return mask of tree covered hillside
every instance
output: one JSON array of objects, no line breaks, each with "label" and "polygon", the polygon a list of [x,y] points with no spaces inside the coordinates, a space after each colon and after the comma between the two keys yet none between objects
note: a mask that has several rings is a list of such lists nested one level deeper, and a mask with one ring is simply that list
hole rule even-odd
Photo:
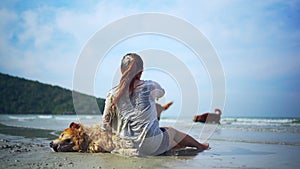
[{"label": "tree covered hillside", "polygon": [[[0,73],[0,113],[3,114],[74,114],[75,112],[73,104],[72,91],[56,86],[41,83],[37,81],[33,81],[22,78],[15,77],[8,75]],[[83,94],[76,93],[76,98],[80,98],[79,105],[76,105],[76,112],[82,114],[92,114],[98,112],[92,103],[95,102],[95,97]],[[104,99],[98,98],[96,100],[99,108],[101,112],[103,112],[104,106]]]}]

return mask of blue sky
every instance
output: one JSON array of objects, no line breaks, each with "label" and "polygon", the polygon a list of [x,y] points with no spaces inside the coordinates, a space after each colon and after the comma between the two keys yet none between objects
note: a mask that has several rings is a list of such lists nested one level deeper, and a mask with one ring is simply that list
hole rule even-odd
[{"label": "blue sky", "polygon": [[[225,116],[252,116],[275,117],[300,117],[300,88],[300,72],[299,68],[300,58],[300,1],[287,1],[283,0],[265,1],[233,1],[229,0],[223,1],[179,1],[155,0],[148,3],[141,1],[45,1],[21,1],[5,0],[0,2],[0,72],[39,81],[72,89],[72,79],[77,60],[84,45],[96,32],[108,24],[123,17],[146,12],[157,12],[172,15],[185,20],[193,25],[207,37],[215,48],[223,66],[226,80],[226,102],[224,112]],[[118,69],[120,57],[128,52],[133,52],[151,48],[159,49],[171,52],[179,57],[191,70],[196,78],[200,95],[200,105],[199,112],[209,111],[211,101],[211,86],[209,78],[203,65],[194,61],[193,54],[181,44],[165,37],[144,35],[125,40],[110,51],[101,64],[95,79],[95,88],[94,95],[104,97],[111,86],[114,74]],[[180,100],[180,91],[174,79],[155,71],[146,71],[144,77],[160,81],[167,92],[166,100]],[[174,106],[171,110],[175,112],[178,107]]]}]

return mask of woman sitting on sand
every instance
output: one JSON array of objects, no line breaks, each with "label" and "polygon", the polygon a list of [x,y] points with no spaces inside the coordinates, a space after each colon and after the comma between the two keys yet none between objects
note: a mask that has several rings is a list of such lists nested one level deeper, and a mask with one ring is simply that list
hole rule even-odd
[{"label": "woman sitting on sand", "polygon": [[[116,133],[117,139],[115,152],[118,153],[130,155],[144,156],[149,155],[159,155],[173,148],[195,147],[200,151],[207,149],[210,145],[207,143],[201,144],[190,136],[171,127],[164,127],[160,128],[157,118],[155,103],[155,99],[163,96],[165,92],[158,83],[151,81],[145,81],[140,79],[143,71],[143,62],[140,56],[133,53],[129,53],[123,57],[121,64],[121,70],[122,76],[118,85],[109,92],[107,97],[103,116],[102,127],[109,132],[113,132]],[[130,149],[130,153],[125,151]]]}]

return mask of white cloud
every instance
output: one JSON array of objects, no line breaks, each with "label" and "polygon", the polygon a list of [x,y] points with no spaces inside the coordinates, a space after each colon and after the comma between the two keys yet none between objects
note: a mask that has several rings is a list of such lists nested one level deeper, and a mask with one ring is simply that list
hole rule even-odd
[{"label": "white cloud", "polygon": [[13,25],[16,21],[17,20],[17,16],[15,12],[8,10],[4,8],[0,9],[0,19],[1,17],[0,24],[0,30],[1,39],[2,41],[6,41],[11,38],[12,38],[13,34],[12,33]]},{"label": "white cloud", "polygon": [[56,18],[56,22],[57,28],[68,34],[71,34],[76,40],[82,44],[88,40],[93,34],[104,26],[121,17],[123,17],[134,11],[120,6],[114,1],[110,2],[106,1],[102,1],[92,6],[90,10],[86,12],[78,11],[75,9],[62,9],[57,11]]},{"label": "white cloud", "polygon": [[22,25],[24,32],[19,35],[19,39],[21,42],[22,43],[26,43],[27,41],[32,39],[34,42],[35,47],[39,47],[47,43],[51,40],[51,36],[53,32],[53,27],[50,25],[44,24],[40,24],[39,25],[37,16],[40,14],[36,13],[35,13],[31,11],[26,11],[25,13],[24,11],[22,18],[24,21]]},{"label": "white cloud", "polygon": [[105,25],[134,11],[132,10],[127,10],[125,6],[121,6],[116,2],[102,1],[95,4],[86,4],[91,7],[85,10],[85,5],[79,4],[69,7],[60,7],[56,8],[44,4],[37,7],[25,9],[18,11],[9,7],[0,9],[0,25],[1,45],[0,58],[6,62],[0,62],[0,71],[31,79],[38,80],[48,83],[61,85],[68,88],[72,88],[72,77],[77,58],[85,42],[97,31]]},{"label": "white cloud", "polygon": [[[19,76],[54,84],[61,84],[57,79],[65,79],[66,76],[72,75],[72,60],[76,59],[76,54],[72,51],[66,51],[65,49],[68,43],[54,40],[55,34],[55,26],[43,19],[43,10],[28,10],[19,13],[16,11],[5,9],[0,10],[1,22],[1,29],[0,33],[2,37],[0,41],[1,47],[0,54],[1,60],[0,67],[1,71],[7,73]],[[61,85],[70,87],[70,83],[63,82]],[[54,76],[55,73],[58,78],[48,78]],[[68,59],[69,55],[73,55],[72,59]]]},{"label": "white cloud", "polygon": [[277,0],[279,1],[259,1],[246,3],[237,1],[214,1],[210,2],[198,1],[194,1],[190,3],[183,1],[179,1],[178,8],[178,14],[175,10],[174,13],[184,17],[206,34],[216,48],[220,57],[224,64],[226,75],[236,77],[234,78],[247,77],[256,79],[273,78],[280,76],[284,76],[299,70],[295,65],[299,59],[299,55],[300,49],[295,46],[299,46],[300,33],[299,24],[297,24],[299,6],[299,2],[294,1],[292,2]]}]

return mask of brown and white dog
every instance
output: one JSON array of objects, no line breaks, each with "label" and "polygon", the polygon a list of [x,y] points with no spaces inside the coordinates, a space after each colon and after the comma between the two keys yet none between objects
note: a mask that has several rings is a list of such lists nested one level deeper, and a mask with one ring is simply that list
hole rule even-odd
[{"label": "brown and white dog", "polygon": [[[115,135],[113,133],[107,132],[101,129],[100,125],[86,126],[76,123],[72,122],[67,129],[62,132],[58,138],[50,142],[50,146],[54,152],[88,152],[92,153],[105,152],[111,152],[116,146],[113,141],[115,139]],[[160,118],[161,112],[169,108],[172,103],[172,101],[163,106],[156,104],[157,110],[158,119]]]},{"label": "brown and white dog", "polygon": [[211,123],[215,123],[220,124],[220,120],[222,113],[223,112],[219,109],[215,109],[215,113],[206,113],[199,115],[194,116],[193,119],[194,122]]},{"label": "brown and white dog", "polygon": [[100,152],[109,152],[113,150],[115,146],[113,143],[113,134],[105,131],[100,128],[100,125],[96,125],[87,127],[77,123],[72,122],[69,127],[62,132],[58,138],[50,142],[50,146],[54,152],[89,152],[93,153]]}]

